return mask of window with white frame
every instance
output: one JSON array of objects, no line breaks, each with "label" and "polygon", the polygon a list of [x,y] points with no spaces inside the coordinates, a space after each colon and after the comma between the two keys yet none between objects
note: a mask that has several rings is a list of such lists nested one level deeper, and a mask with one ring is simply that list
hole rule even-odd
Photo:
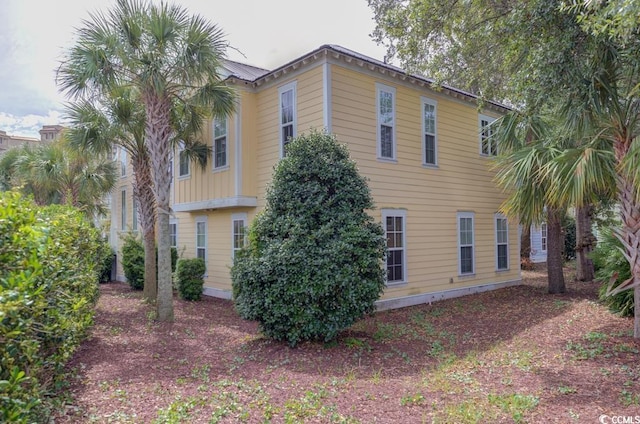
[{"label": "window with white frame", "polygon": [[406,282],[406,242],[405,238],[406,230],[406,210],[397,210],[387,209],[382,211],[382,219],[386,237],[387,245],[387,256],[386,261],[387,279],[387,283],[401,283]]},{"label": "window with white frame", "polygon": [[235,257],[236,252],[243,248],[245,244],[246,236],[245,232],[246,227],[247,215],[246,213],[239,213],[237,214],[232,214],[232,249],[233,257]]},{"label": "window with white frame", "polygon": [[213,169],[227,167],[227,122],[226,118],[219,119],[217,117],[214,121],[214,130],[213,153]]},{"label": "window with white frame", "polygon": [[127,152],[122,146],[119,150],[119,159],[120,165],[121,177],[125,177],[126,176],[127,158]]},{"label": "window with white frame", "polygon": [[377,154],[379,159],[386,159],[395,160],[396,156],[395,129],[395,88],[376,83],[377,103]]},{"label": "window with white frame", "polygon": [[543,251],[547,251],[548,233],[548,227],[546,223],[542,223],[540,228],[541,236],[541,250]]},{"label": "window with white frame", "polygon": [[496,156],[498,153],[497,140],[493,137],[494,133],[493,129],[490,124],[496,119],[489,116],[483,115],[479,115],[480,137],[481,154],[488,156]]},{"label": "window with white frame", "polygon": [[496,270],[509,270],[509,261],[508,224],[507,218],[504,215],[498,214],[495,217],[496,245]]},{"label": "window with white frame", "polygon": [[294,81],[279,88],[279,107],[280,129],[280,141],[281,157],[285,157],[286,153],[286,146],[296,135],[297,118],[296,103],[296,89],[297,85],[295,81]]},{"label": "window with white frame", "polygon": [[206,263],[207,257],[207,221],[206,217],[197,217],[196,220],[196,257],[204,259]]},{"label": "window with white frame", "polygon": [[190,161],[187,155],[184,150],[184,145],[181,145],[179,149],[179,155],[178,162],[179,170],[178,177],[185,177],[190,175]]},{"label": "window with white frame", "polygon": [[122,189],[121,192],[121,230],[124,231],[126,230],[127,220],[126,189]]},{"label": "window with white frame", "polygon": [[459,212],[457,216],[458,218],[458,227],[459,273],[461,275],[473,274],[475,272],[474,253],[474,212]]},{"label": "window with white frame", "polygon": [[422,102],[423,130],[423,165],[437,165],[437,150],[436,127],[436,118],[437,102],[423,97]]},{"label": "window with white frame", "polygon": [[135,197],[133,197],[132,202],[132,231],[137,231],[138,229],[138,203]]},{"label": "window with white frame", "polygon": [[173,247],[177,248],[178,233],[178,225],[177,220],[171,218],[170,223],[170,246]]}]

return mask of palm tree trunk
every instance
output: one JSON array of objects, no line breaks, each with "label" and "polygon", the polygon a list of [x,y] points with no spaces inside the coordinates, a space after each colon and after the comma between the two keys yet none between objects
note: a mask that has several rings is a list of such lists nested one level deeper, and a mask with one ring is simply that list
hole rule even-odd
[{"label": "palm tree trunk", "polygon": [[522,228],[520,244],[520,250],[521,260],[527,261],[530,259],[531,249],[531,230],[530,232],[531,226],[529,225],[523,225]]},{"label": "palm tree trunk", "polygon": [[548,293],[553,294],[564,293],[566,289],[563,271],[563,254],[564,238],[562,232],[562,220],[565,210],[559,209],[548,208],[547,213],[547,226],[548,230],[547,247],[547,261],[548,283]]},{"label": "palm tree trunk", "polygon": [[153,183],[150,166],[148,162],[149,158],[147,152],[135,152],[132,156],[132,164],[134,176],[133,194],[138,202],[138,206],[140,226],[143,233],[143,241],[145,253],[145,265],[143,297],[150,302],[155,302],[157,298],[156,250],[155,243],[155,226],[156,222],[155,209],[155,200],[153,190]]},{"label": "palm tree trunk", "polygon": [[594,249],[596,241],[592,231],[592,212],[593,208],[590,204],[576,208],[576,280],[588,282],[594,280],[594,265],[589,255]]},{"label": "palm tree trunk", "polygon": [[143,93],[143,97],[146,107],[146,136],[153,166],[154,188],[156,203],[156,213],[158,228],[158,271],[157,320],[164,322],[170,322],[174,320],[173,303],[173,293],[171,269],[170,225],[170,195],[171,173],[169,168],[170,162],[171,147],[169,142],[171,134],[170,119],[170,99],[159,97],[152,92]]},{"label": "palm tree trunk", "polygon": [[640,338],[640,204],[636,201],[635,192],[635,188],[632,183],[622,176],[618,176],[618,197],[622,222],[622,228],[616,234],[622,243],[625,250],[625,255],[630,265],[631,271],[631,279],[621,284],[634,289],[634,338]]}]

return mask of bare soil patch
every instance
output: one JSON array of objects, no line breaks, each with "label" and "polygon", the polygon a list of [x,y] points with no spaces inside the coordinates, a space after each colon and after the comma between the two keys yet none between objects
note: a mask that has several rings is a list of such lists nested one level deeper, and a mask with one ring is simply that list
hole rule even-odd
[{"label": "bare soil patch", "polygon": [[598,416],[640,416],[640,342],[632,338],[632,320],[615,316],[597,302],[597,283],[569,282],[566,295],[549,295],[546,291],[546,275],[543,268],[524,272],[524,285],[425,305],[378,313],[354,325],[332,344],[306,343],[295,348],[263,338],[256,324],[239,319],[231,302],[207,297],[199,302],[175,301],[175,323],[158,323],[152,320],[151,307],[140,300],[141,295],[122,283],[103,284],[92,335],[82,344],[69,365],[69,386],[65,393],[66,407],[56,418],[56,423],[94,422],[99,423],[409,423],[522,422],[539,423],[598,422]]}]

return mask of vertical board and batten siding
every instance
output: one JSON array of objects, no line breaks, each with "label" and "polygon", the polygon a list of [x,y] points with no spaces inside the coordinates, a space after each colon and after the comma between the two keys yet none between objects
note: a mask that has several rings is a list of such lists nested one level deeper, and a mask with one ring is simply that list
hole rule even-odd
[{"label": "vertical board and batten siding", "polygon": [[[402,84],[381,75],[376,77],[332,64],[332,129],[340,141],[348,145],[352,157],[357,163],[361,174],[368,178],[377,209],[372,214],[381,220],[381,209],[405,209],[407,214],[406,231],[408,284],[391,285],[385,290],[384,299],[455,289],[476,285],[519,280],[519,248],[517,240],[517,224],[509,222],[509,270],[496,272],[495,224],[494,218],[504,197],[495,187],[489,170],[490,160],[480,155],[478,111],[476,107],[430,90]],[[376,160],[377,137],[376,82],[395,88],[397,161],[393,163]],[[463,211],[475,212],[475,276],[458,276],[457,213]],[[437,101],[437,168],[422,166],[422,133],[421,96]]]},{"label": "vertical board and batten siding", "polygon": [[265,204],[266,187],[271,181],[275,165],[280,158],[280,139],[279,104],[278,88],[296,80],[296,106],[297,118],[296,135],[300,135],[314,129],[322,130],[323,126],[323,77],[322,66],[316,66],[308,70],[274,82],[272,86],[257,93],[257,104],[258,116],[256,120],[257,128],[257,187],[258,209],[262,209]]}]

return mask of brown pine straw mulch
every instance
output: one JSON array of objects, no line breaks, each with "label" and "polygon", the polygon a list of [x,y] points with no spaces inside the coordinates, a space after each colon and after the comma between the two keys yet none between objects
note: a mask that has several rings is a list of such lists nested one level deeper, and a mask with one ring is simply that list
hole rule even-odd
[{"label": "brown pine straw mulch", "polygon": [[359,322],[332,343],[306,343],[296,348],[262,338],[255,323],[240,320],[229,301],[205,297],[200,303],[175,300],[175,323],[156,323],[152,318],[152,308],[140,300],[142,294],[119,282],[102,285],[94,328],[69,365],[69,388],[65,391],[66,407],[56,416],[55,423],[338,423],[462,423],[466,422],[597,423],[600,416],[640,416],[640,342],[632,338],[632,319],[616,317],[597,301],[597,283],[573,282],[567,270],[568,292],[562,295],[547,295],[544,269],[523,272],[524,285],[420,306],[382,312]]}]

